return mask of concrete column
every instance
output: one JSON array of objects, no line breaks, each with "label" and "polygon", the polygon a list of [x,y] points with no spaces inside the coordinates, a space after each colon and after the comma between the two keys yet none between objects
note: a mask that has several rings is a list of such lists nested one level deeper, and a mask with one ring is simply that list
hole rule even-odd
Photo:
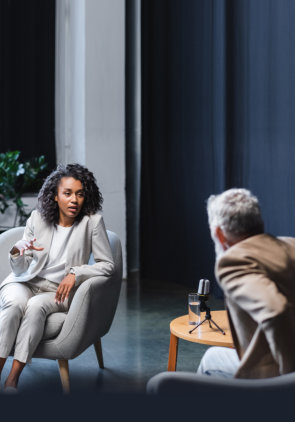
[{"label": "concrete column", "polygon": [[85,165],[94,173],[104,198],[103,213],[107,228],[117,233],[122,243],[123,253],[124,276],[126,276],[126,216],[125,193],[125,2],[121,0],[59,0],[57,3],[56,32],[56,137],[58,162],[78,162]]},{"label": "concrete column", "polygon": [[59,0],[56,4],[56,58],[55,107],[55,124],[57,160],[60,163],[78,162],[85,165],[85,57],[85,0]]},{"label": "concrete column", "polygon": [[[86,165],[93,170],[96,176],[104,197],[104,217],[107,227],[118,234],[122,242],[124,261],[126,263],[126,226],[125,193],[125,24],[125,2],[121,0],[87,0],[85,16],[86,20],[85,31],[85,128],[86,150]],[[126,275],[126,264],[124,266]]]},{"label": "concrete column", "polygon": [[141,152],[141,0],[126,0],[126,184],[127,188],[126,192],[127,214],[127,259],[128,275],[137,274],[140,268],[140,244],[139,240],[140,234],[140,198]]}]

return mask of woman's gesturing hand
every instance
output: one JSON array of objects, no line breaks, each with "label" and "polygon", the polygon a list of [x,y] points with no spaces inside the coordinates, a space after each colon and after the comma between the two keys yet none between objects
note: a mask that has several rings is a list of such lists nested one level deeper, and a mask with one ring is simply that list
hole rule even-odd
[{"label": "woman's gesturing hand", "polygon": [[36,238],[32,239],[34,240],[29,241],[23,240],[19,240],[14,246],[11,252],[12,254],[20,252],[21,257],[22,256],[25,250],[32,250],[41,251],[45,248],[41,247],[35,247],[34,244],[35,240],[36,242]]},{"label": "woman's gesturing hand", "polygon": [[68,297],[70,292],[74,286],[75,284],[75,275],[73,274],[68,274],[62,281],[59,286],[56,292],[55,301],[57,303],[63,303]]}]

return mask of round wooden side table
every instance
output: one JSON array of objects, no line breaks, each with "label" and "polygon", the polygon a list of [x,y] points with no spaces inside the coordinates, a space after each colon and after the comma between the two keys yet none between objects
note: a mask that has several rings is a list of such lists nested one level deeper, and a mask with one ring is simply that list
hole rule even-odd
[{"label": "round wooden side table", "polygon": [[[191,342],[224,347],[234,348],[233,342],[231,334],[226,310],[219,311],[211,311],[211,319],[225,332],[225,336],[211,323],[212,329],[209,325],[209,321],[206,321],[197,328],[190,334],[189,332],[194,326],[189,324],[188,319],[188,315],[181,316],[171,321],[170,326],[170,333],[171,331],[170,341],[168,363],[168,371],[176,371],[178,346],[179,338]],[[203,313],[201,317],[202,320]]]}]

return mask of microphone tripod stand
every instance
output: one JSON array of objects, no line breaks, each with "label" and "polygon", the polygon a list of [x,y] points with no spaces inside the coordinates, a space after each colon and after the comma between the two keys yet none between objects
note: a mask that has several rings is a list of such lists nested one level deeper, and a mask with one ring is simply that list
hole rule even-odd
[{"label": "microphone tripod stand", "polygon": [[190,334],[197,328],[206,321],[208,320],[210,328],[213,328],[211,324],[211,322],[215,325],[218,330],[224,335],[225,335],[225,333],[217,324],[211,317],[210,309],[206,304],[204,300],[205,299],[200,298],[200,312],[202,312],[206,311],[206,314],[204,319],[200,322],[192,329],[189,332]]}]

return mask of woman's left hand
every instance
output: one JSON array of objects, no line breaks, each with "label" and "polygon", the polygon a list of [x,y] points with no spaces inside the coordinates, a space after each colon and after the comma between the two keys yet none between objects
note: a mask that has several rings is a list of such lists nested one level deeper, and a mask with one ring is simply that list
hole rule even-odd
[{"label": "woman's left hand", "polygon": [[58,288],[56,292],[55,301],[55,303],[63,303],[68,297],[70,292],[73,288],[75,284],[75,275],[73,274],[67,274],[67,276],[63,279]]}]

